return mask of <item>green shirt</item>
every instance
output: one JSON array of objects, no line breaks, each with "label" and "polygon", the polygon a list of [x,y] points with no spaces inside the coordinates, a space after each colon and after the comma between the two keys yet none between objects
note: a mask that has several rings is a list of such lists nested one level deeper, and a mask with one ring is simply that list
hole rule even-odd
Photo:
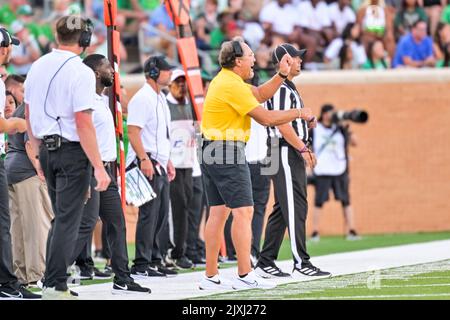
[{"label": "green shirt", "polygon": [[443,11],[441,15],[441,21],[446,23],[449,24],[450,24],[450,4],[446,6]]},{"label": "green shirt", "polygon": [[10,26],[12,22],[14,22],[17,18],[16,14],[13,12],[8,4],[6,4],[1,7],[0,8],[0,24],[2,24],[8,27]]},{"label": "green shirt", "polygon": [[217,49],[220,48],[221,45],[225,39],[225,36],[220,29],[221,28],[216,28],[212,30],[210,36],[210,44],[213,49]]},{"label": "green shirt", "polygon": [[[158,0],[138,0],[138,2],[141,8],[146,11],[152,11],[160,5],[160,1]],[[119,9],[133,9],[129,0],[117,0],[117,4]]]},{"label": "green shirt", "polygon": [[374,63],[374,65],[371,64],[369,60],[368,60],[360,67],[365,70],[374,69],[379,70],[383,70],[387,69],[384,64],[380,60]]}]

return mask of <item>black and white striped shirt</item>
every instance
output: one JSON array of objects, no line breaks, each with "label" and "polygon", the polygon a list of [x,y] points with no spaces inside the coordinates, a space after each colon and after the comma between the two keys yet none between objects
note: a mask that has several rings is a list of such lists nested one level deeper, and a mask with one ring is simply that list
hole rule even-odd
[{"label": "black and white striped shirt", "polygon": [[[265,108],[269,110],[286,110],[298,108],[304,108],[303,101],[293,82],[286,79],[285,81],[271,99],[270,99],[265,102]],[[296,133],[302,141],[306,143],[309,137],[308,134],[308,126],[306,121],[298,118],[291,122],[291,125]],[[279,130],[275,127],[267,127],[267,132],[269,137],[273,138],[274,137],[283,138]]]}]

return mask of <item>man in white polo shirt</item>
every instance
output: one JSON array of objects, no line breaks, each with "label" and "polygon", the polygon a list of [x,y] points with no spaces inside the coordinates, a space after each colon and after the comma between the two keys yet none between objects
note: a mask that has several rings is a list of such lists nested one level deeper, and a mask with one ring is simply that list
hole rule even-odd
[{"label": "man in white polo shirt", "polygon": [[[114,164],[117,158],[115,131],[113,115],[109,107],[108,97],[103,94],[105,87],[111,87],[114,81],[114,70],[106,57],[99,54],[91,54],[82,61],[96,73],[96,86],[95,109],[93,113],[93,120],[99,145],[101,157],[106,169],[112,180],[106,191],[100,192],[91,189],[91,197],[85,207],[73,260],[81,254],[87,251],[86,245],[90,249],[91,236],[100,215],[107,234],[107,240],[111,247],[111,264],[114,275],[112,294],[138,293],[149,294],[151,289],[141,287],[131,279],[128,263],[128,258],[126,238],[126,225],[117,183],[114,178]],[[80,264],[91,278],[94,273],[94,262],[87,257]],[[95,187],[96,181],[92,176],[91,188]]]},{"label": "man in white polo shirt", "polygon": [[59,19],[56,24],[56,36],[59,47],[36,61],[29,71],[25,85],[26,116],[29,136],[34,150],[39,150],[39,160],[47,181],[48,189],[55,215],[49,234],[43,295],[44,299],[73,299],[75,294],[67,289],[67,271],[77,238],[84,205],[87,199],[92,166],[97,183],[96,191],[105,191],[111,181],[104,167],[99,152],[91,115],[95,104],[95,76],[93,71],[83,63],[79,56],[90,43],[91,32],[88,21],[76,16],[66,16]]},{"label": "man in white polo shirt", "polygon": [[176,274],[175,271],[167,269],[162,263],[161,245],[159,240],[161,232],[165,227],[167,223],[169,208],[169,182],[175,178],[175,168],[169,159],[171,151],[170,130],[171,117],[165,96],[161,89],[169,84],[173,67],[168,64],[164,57],[158,56],[152,56],[144,63],[144,71],[146,82],[140,90],[133,96],[128,105],[128,131],[131,148],[128,149],[127,162],[127,167],[138,166],[143,173],[147,177],[157,196],[155,199],[139,207],[139,215],[136,232],[136,251],[134,263],[131,270],[132,275],[137,278],[144,278],[158,276],[170,276]]},{"label": "man in white polo shirt", "polygon": [[[9,204],[7,179],[3,159],[0,158],[0,300],[14,298],[19,299],[23,298],[30,299],[42,297],[32,293],[25,289],[19,282],[13,271],[12,253],[10,227],[10,221]],[[4,82],[0,79],[0,149],[4,151],[4,132],[12,133],[16,131],[23,132],[26,130],[25,120],[16,118],[4,119],[3,115],[6,99]],[[12,49],[12,45],[17,45],[19,40],[10,36],[6,29],[0,27],[0,67],[8,63],[10,59]]]}]

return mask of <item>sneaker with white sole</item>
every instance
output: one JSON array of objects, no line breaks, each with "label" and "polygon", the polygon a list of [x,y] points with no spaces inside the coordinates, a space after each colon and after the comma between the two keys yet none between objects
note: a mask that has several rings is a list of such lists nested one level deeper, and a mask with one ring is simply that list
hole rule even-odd
[{"label": "sneaker with white sole", "polygon": [[55,287],[44,287],[43,291],[42,292],[42,299],[45,300],[77,300],[78,298],[78,294],[68,289],[63,291],[58,290],[57,291]]},{"label": "sneaker with white sole", "polygon": [[238,277],[233,281],[233,289],[237,290],[250,289],[271,289],[276,287],[275,283],[264,279],[258,276],[254,271],[249,272],[244,278]]},{"label": "sneaker with white sole", "polygon": [[216,275],[212,277],[207,277],[205,274],[200,282],[199,287],[200,290],[231,290],[233,289],[231,281],[222,277],[220,277],[217,273]]},{"label": "sneaker with white sole", "polygon": [[313,279],[320,278],[326,278],[331,277],[331,273],[329,272],[323,271],[316,267],[312,265],[307,265],[309,266],[302,266],[301,268],[295,267],[294,268],[292,273],[292,277],[295,278],[315,278]]},{"label": "sneaker with white sole", "polygon": [[281,278],[290,277],[290,274],[282,271],[279,267],[274,264],[270,265],[271,266],[266,266],[259,264],[257,264],[255,271],[257,274],[259,276],[266,279],[273,278]]},{"label": "sneaker with white sole", "polygon": [[143,287],[138,284],[134,282],[124,283],[118,282],[114,282],[112,292],[112,294],[116,295],[127,294],[149,294],[151,293],[151,289],[144,287]]}]

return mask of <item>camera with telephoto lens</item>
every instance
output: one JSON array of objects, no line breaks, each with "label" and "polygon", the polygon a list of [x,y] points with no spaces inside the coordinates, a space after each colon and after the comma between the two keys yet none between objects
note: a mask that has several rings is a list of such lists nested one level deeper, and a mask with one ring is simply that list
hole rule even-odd
[{"label": "camera with telephoto lens", "polygon": [[368,120],[368,114],[366,111],[359,109],[355,109],[351,111],[337,111],[333,113],[332,117],[332,121],[336,123],[346,120],[349,120],[356,123],[366,123]]}]

